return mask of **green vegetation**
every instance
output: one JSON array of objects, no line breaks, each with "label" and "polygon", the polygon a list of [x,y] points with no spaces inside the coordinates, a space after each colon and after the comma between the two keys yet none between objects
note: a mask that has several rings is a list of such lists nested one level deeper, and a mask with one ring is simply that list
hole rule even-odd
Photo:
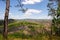
[{"label": "green vegetation", "polygon": [[[45,26],[43,26],[48,24],[38,23],[34,22],[22,21],[18,21],[14,20],[14,21],[9,23],[8,28],[8,40],[21,40],[19,39],[23,40],[21,39],[26,40],[24,39],[29,40],[51,40],[50,36],[49,31],[45,30]],[[53,35],[55,36],[51,36],[53,40],[59,40],[60,37],[58,36]],[[1,34],[0,39],[0,40],[4,39],[3,38],[1,33],[0,36]],[[1,28],[0,31],[3,27],[3,26],[2,24],[0,28]],[[46,23],[47,23],[47,22],[46,21]]]},{"label": "green vegetation", "polygon": [[51,34],[54,35],[60,36],[60,0],[49,0],[48,7],[49,11],[49,15],[53,17],[52,21],[51,30]]},{"label": "green vegetation", "polygon": [[3,38],[1,34],[0,35],[0,40],[4,39]]}]

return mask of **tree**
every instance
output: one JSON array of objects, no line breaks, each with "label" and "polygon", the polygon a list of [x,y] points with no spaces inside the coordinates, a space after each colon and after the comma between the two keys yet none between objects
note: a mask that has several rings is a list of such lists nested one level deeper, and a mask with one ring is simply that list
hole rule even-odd
[{"label": "tree", "polygon": [[21,10],[24,14],[28,9],[29,8],[25,8],[23,3],[22,5],[22,0],[17,0],[18,2],[18,4],[14,7],[18,7],[20,12]]},{"label": "tree", "polygon": [[8,18],[9,14],[10,4],[10,0],[6,0],[6,7],[5,12],[4,23],[4,28],[3,33],[3,37],[7,39],[8,29]]},{"label": "tree", "polygon": [[[4,25],[3,36],[6,40],[7,39],[8,31],[8,20],[10,7],[10,0],[3,0],[1,1],[6,1],[6,6],[4,19]],[[21,4],[21,1],[23,0],[17,0],[19,4],[17,4],[18,8],[19,6],[21,10],[19,11],[26,12],[24,11],[28,10],[23,8],[23,4]]]},{"label": "tree", "polygon": [[52,22],[51,31],[51,35],[53,30],[56,35],[58,33],[59,35],[60,23],[60,0],[49,0],[49,2],[47,6],[48,6],[49,10],[49,15],[51,15],[53,17]]}]

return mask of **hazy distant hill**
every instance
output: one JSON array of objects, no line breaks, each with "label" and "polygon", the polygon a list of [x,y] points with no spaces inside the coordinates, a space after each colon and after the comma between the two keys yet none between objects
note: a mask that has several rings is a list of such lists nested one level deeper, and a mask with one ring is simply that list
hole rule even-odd
[{"label": "hazy distant hill", "polygon": [[[9,19],[8,22],[11,23],[15,21],[14,19]],[[0,20],[0,25],[3,25],[4,21],[2,20]]]},{"label": "hazy distant hill", "polygon": [[50,23],[51,21],[51,19],[17,19],[15,20],[21,21],[25,21],[32,22],[43,23],[48,23],[46,22]]},{"label": "hazy distant hill", "polygon": [[[25,22],[23,21],[29,22],[36,23],[40,24],[38,23],[46,24],[46,23],[50,24],[51,22],[51,20],[49,19],[10,19],[8,20],[9,22],[10,23],[18,21],[20,22],[21,21]],[[0,20],[0,25],[3,25],[3,20]]]}]

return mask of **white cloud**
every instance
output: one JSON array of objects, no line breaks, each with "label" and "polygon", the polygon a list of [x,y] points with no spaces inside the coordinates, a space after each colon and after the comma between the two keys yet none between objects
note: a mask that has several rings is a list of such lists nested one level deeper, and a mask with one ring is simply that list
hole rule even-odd
[{"label": "white cloud", "polygon": [[[17,15],[14,13],[9,13],[9,19],[52,19],[52,17],[50,16],[44,15],[40,15],[40,12],[41,14],[41,10],[32,9],[28,9],[30,10],[27,10],[25,14],[19,15],[19,13],[17,13]],[[35,15],[36,13],[36,15],[35,17],[34,13]],[[39,15],[41,16],[37,16],[38,15],[37,14]],[[1,16],[0,18],[2,18]]]},{"label": "white cloud", "polygon": [[9,19],[18,19],[19,17],[20,16],[13,13],[9,13]]},{"label": "white cloud", "polygon": [[43,1],[41,0],[26,0],[21,3],[23,4],[33,4]]},{"label": "white cloud", "polygon": [[[52,19],[52,17],[50,16],[40,14],[41,12],[41,10],[31,9],[30,9],[25,12],[27,13],[20,15],[22,14],[16,13],[18,14],[13,13],[9,13],[9,19]],[[4,13],[0,13],[0,19],[4,19]],[[37,16],[38,13],[39,16]],[[37,15],[34,15],[35,14]]]},{"label": "white cloud", "polygon": [[[17,13],[17,15],[13,13],[9,13],[9,20],[10,18],[15,19],[23,19],[28,18],[32,18],[32,16],[30,15],[39,14],[43,11],[34,9],[28,9],[25,13],[21,15]],[[33,16],[33,18],[34,18],[34,17]]]},{"label": "white cloud", "polygon": [[32,15],[35,14],[39,14],[43,11],[42,10],[30,9],[28,9],[23,16],[27,17]]},{"label": "white cloud", "polygon": [[40,16],[36,19],[52,19],[52,17],[47,15],[43,15],[45,16]]}]

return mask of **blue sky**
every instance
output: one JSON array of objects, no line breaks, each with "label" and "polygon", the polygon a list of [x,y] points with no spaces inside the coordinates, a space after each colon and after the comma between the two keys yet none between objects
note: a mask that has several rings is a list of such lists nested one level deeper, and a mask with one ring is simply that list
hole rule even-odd
[{"label": "blue sky", "polygon": [[[10,19],[50,19],[52,17],[48,16],[48,9],[47,11],[48,7],[47,9],[48,0],[23,0],[22,3],[23,5],[24,3],[24,8],[28,8],[28,10],[24,13],[21,11],[17,11],[20,9],[18,7],[14,7],[14,6],[18,4],[17,0],[12,0],[14,1],[10,0],[10,4],[12,7],[10,7],[9,18]],[[4,19],[5,9],[5,4],[6,6],[5,2],[0,1],[0,19]]]}]

